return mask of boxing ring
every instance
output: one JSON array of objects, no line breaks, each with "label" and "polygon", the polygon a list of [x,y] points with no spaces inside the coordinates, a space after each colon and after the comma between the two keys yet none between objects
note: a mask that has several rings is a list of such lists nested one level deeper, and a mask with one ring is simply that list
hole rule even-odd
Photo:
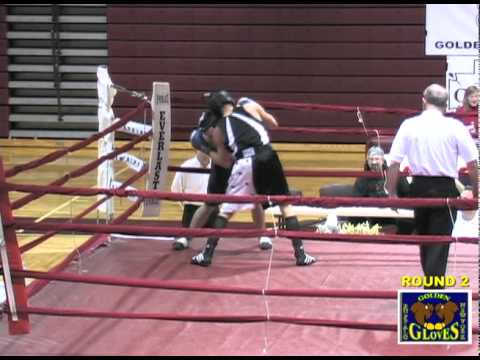
[{"label": "boxing ring", "polygon": [[[310,231],[287,231],[279,228],[272,215],[273,226],[265,230],[251,229],[187,229],[172,226],[134,225],[128,219],[146,200],[167,201],[271,202],[329,209],[354,206],[390,210],[397,207],[403,211],[422,206],[442,206],[470,210],[478,208],[474,199],[399,199],[332,197],[199,195],[135,189],[128,186],[150,173],[147,165],[114,188],[99,187],[82,188],[65,185],[69,180],[80,176],[132,149],[153,134],[147,131],[121,146],[47,185],[18,184],[8,180],[13,176],[48,163],[80,149],[121,128],[150,104],[143,100],[136,108],[90,138],[31,162],[5,170],[0,158],[0,207],[5,251],[9,261],[2,260],[2,272],[7,284],[11,278],[12,286],[3,310],[3,325],[0,329],[0,352],[5,355],[321,355],[470,355],[477,354],[478,328],[478,237],[327,234]],[[422,274],[417,244],[429,242],[452,243],[447,274],[470,276],[474,302],[473,324],[474,334],[472,345],[397,345],[397,290],[402,276]],[[34,222],[14,216],[13,212],[46,194],[99,198],[96,202],[63,224],[46,221]],[[21,255],[60,232],[90,234],[89,239],[49,271],[32,271],[23,269]],[[105,223],[85,223],[80,220],[111,198],[132,198],[132,204],[118,216],[109,216]],[[204,238],[215,234],[222,236],[213,264],[208,268],[190,266],[190,258],[202,248]],[[304,238],[306,250],[317,258],[317,263],[308,267],[295,266],[288,238]],[[370,172],[286,171],[286,176],[377,176]],[[196,236],[191,249],[181,252],[171,251],[171,242],[163,237]],[[20,247],[15,234],[20,230],[43,233],[40,237]],[[269,251],[258,250],[257,243],[248,239],[262,235],[272,237],[275,246]],[[351,107],[318,106],[324,111],[352,111]],[[292,131],[326,132],[339,130],[297,128]],[[10,203],[10,191],[28,194]],[[296,109],[299,104],[278,104]],[[26,287],[25,278],[36,279]],[[315,109],[313,104],[304,104],[308,109]],[[171,171],[180,171],[178,167],[169,167]]]}]

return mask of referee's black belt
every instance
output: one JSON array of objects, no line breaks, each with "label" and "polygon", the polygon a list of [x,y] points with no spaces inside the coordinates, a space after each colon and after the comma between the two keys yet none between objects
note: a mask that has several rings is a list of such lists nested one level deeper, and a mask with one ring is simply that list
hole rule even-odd
[{"label": "referee's black belt", "polygon": [[252,157],[266,150],[271,149],[272,149],[270,144],[265,144],[267,145],[262,145],[251,147],[246,148],[242,150],[239,150],[235,155],[236,160],[239,160],[245,158]]},{"label": "referee's black belt", "polygon": [[454,178],[446,176],[437,176],[419,175],[414,175],[413,174],[412,179],[423,180],[436,180],[434,179],[443,180],[455,180]]},{"label": "referee's black belt", "polygon": [[455,184],[455,178],[450,177],[446,176],[426,176],[420,175],[422,176],[412,176],[412,183],[425,184],[427,183],[432,185],[437,184],[444,184],[448,183]]}]

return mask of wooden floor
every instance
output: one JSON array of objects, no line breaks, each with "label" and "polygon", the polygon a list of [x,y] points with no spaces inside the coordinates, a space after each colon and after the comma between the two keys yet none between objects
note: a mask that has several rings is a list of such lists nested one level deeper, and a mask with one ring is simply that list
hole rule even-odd
[{"label": "wooden floor", "polygon": [[[285,169],[322,170],[330,169],[361,170],[363,166],[365,145],[315,144],[276,144],[275,148],[278,152]],[[93,203],[96,199],[92,197],[75,197],[47,195],[15,211],[13,216],[34,218],[38,221],[59,218],[69,219]],[[97,148],[94,144],[84,149],[70,154],[52,163],[30,170],[8,179],[9,182],[24,184],[47,184],[69,172],[97,158]],[[0,139],[0,154],[6,169],[42,156],[56,150],[69,146],[75,142],[70,140],[12,139]],[[24,254],[24,263],[27,268],[33,270],[47,270],[62,260],[64,256],[84,242],[90,236],[70,234],[61,234]],[[288,179],[290,187],[302,191],[305,196],[318,196],[318,190],[321,185],[332,183],[353,183],[353,178],[307,178],[293,177]],[[170,165],[177,166],[195,154],[190,145],[185,142],[173,142],[169,153]],[[177,202],[164,202],[160,216],[148,220],[181,220],[181,209]],[[64,186],[87,187],[96,187],[96,172],[91,172],[81,177],[70,181]],[[115,161],[116,180],[122,181],[134,174],[121,161]],[[150,150],[148,142],[139,145],[130,153],[144,159],[148,158]],[[120,214],[132,203],[127,199],[115,199],[115,213]],[[17,233],[20,244],[24,244],[34,239],[37,234],[29,234]],[[238,213],[232,221],[251,222],[249,213]],[[86,217],[92,219],[103,219],[104,215],[97,210]],[[26,195],[20,193],[10,192],[10,202]],[[144,178],[132,185],[138,189],[144,189]],[[169,172],[167,191],[169,191],[174,174]],[[130,219],[142,219],[139,209]]]}]

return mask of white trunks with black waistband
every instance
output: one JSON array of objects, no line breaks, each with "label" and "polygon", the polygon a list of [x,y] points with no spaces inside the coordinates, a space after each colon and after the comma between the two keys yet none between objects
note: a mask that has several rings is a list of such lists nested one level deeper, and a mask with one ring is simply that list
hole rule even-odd
[{"label": "white trunks with black waistband", "polygon": [[[254,188],[252,169],[252,157],[246,157],[236,161],[232,169],[226,192],[227,195],[256,195],[255,186]],[[233,213],[239,211],[253,209],[255,204],[249,203],[223,203],[220,210],[223,213]]]}]

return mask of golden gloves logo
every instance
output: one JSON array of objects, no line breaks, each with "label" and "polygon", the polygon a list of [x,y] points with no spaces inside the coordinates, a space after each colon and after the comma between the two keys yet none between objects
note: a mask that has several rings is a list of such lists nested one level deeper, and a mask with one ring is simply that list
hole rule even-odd
[{"label": "golden gloves logo", "polygon": [[471,290],[465,290],[461,291],[453,290],[445,291],[441,290],[419,291],[405,291],[398,292],[399,318],[398,325],[399,343],[436,343],[440,344],[451,343],[471,344],[472,339],[471,316]]}]

